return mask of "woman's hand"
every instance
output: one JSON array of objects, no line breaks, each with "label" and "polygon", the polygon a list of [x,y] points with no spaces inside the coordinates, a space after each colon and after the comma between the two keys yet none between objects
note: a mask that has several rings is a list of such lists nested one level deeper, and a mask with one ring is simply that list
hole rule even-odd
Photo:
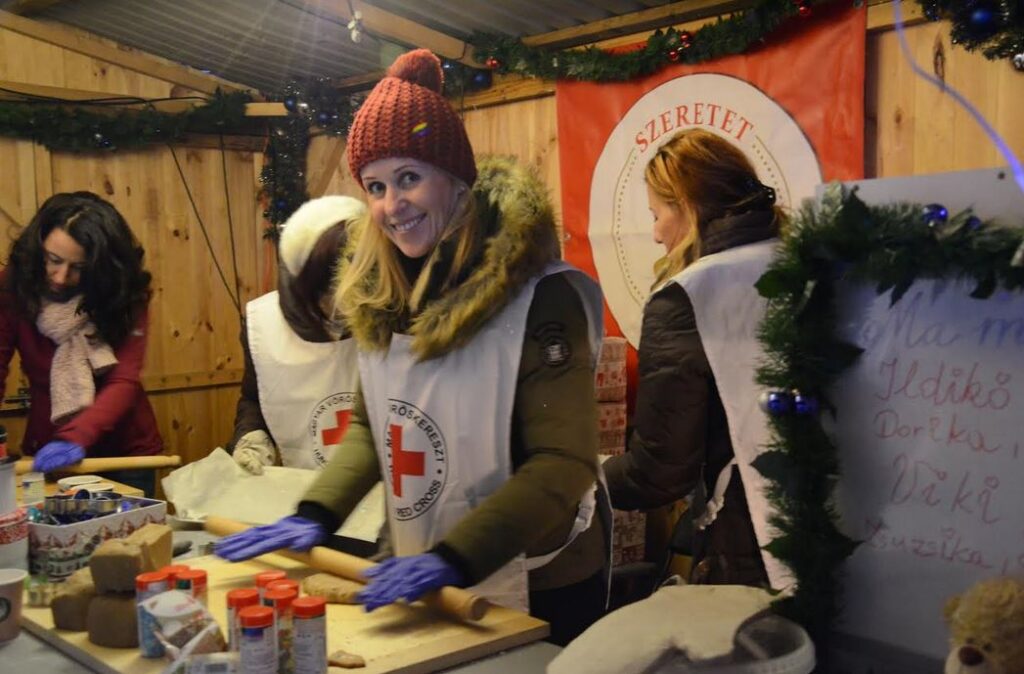
[{"label": "woman's hand", "polygon": [[249,473],[255,475],[261,475],[265,466],[274,465],[276,453],[274,442],[267,433],[261,430],[255,430],[247,433],[240,438],[236,444],[232,453],[233,460]]},{"label": "woman's hand", "polygon": [[460,573],[437,554],[428,553],[412,556],[391,558],[363,572],[364,577],[373,579],[359,595],[360,600],[368,611],[393,603],[399,599],[403,599],[409,602],[414,601],[428,592],[447,586],[461,586],[465,583]]},{"label": "woman's hand", "polygon": [[37,472],[49,472],[78,463],[85,458],[85,449],[72,442],[56,440],[47,444],[34,455],[33,470]]},{"label": "woman's hand", "polygon": [[301,517],[293,515],[271,524],[253,528],[224,538],[214,544],[214,554],[233,562],[241,561],[283,548],[288,548],[295,551],[304,552],[324,541],[329,534],[320,523]]}]

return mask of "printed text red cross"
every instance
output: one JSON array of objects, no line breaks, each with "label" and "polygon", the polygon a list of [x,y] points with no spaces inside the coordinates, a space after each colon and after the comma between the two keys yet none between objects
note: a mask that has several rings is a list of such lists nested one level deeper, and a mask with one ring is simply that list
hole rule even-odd
[{"label": "printed text red cross", "polygon": [[340,410],[335,412],[337,426],[332,428],[327,428],[321,431],[321,437],[324,446],[330,446],[340,444],[349,424],[351,416],[351,410]]},{"label": "printed text red cross", "polygon": [[425,475],[424,462],[424,452],[402,450],[402,427],[393,423],[389,428],[389,432],[391,455],[391,467],[393,491],[396,497],[402,498],[402,475],[417,476]]}]

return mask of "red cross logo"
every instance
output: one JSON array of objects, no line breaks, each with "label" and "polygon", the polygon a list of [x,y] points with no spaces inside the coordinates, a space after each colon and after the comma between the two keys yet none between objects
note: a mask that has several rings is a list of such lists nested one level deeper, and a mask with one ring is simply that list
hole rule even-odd
[{"label": "red cross logo", "polygon": [[327,428],[321,431],[321,436],[324,446],[328,446],[340,444],[349,424],[351,415],[351,410],[340,410],[335,412],[337,426],[332,428]]},{"label": "red cross logo", "polygon": [[424,452],[406,451],[402,449],[402,427],[392,423],[389,428],[389,435],[391,447],[391,454],[392,464],[391,469],[393,490],[396,497],[402,498],[402,475],[417,476],[425,475],[424,462]]}]

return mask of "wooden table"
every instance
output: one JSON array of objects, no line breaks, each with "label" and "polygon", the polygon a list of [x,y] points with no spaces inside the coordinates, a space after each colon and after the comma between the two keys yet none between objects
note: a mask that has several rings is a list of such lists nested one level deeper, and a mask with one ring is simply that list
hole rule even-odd
[{"label": "wooden table", "polygon": [[[144,495],[143,491],[135,487],[103,478],[102,482],[113,485],[113,491],[126,496],[143,497]],[[46,496],[50,496],[57,493],[62,490],[56,483],[47,481],[44,486],[44,491]],[[23,505],[21,480],[19,475],[16,487],[16,499],[19,505]]]},{"label": "wooden table", "polygon": [[[419,605],[394,604],[366,614],[361,606],[329,605],[328,610],[328,651],[343,649],[365,657],[368,666],[358,671],[367,674],[398,672],[413,674],[437,671],[541,639],[549,633],[548,624],[518,611],[494,606],[479,623],[458,622]],[[166,661],[141,659],[136,649],[112,649],[95,646],[89,642],[85,633],[54,630],[50,609],[26,607],[23,612],[23,627],[39,638],[92,670],[106,674],[159,674],[167,665]],[[271,569],[284,569],[290,578],[300,579],[314,572],[298,562],[274,554],[235,564],[212,556],[186,560],[192,567],[207,569],[209,607],[223,628],[225,617],[225,594],[231,589],[250,586],[255,573]]]}]

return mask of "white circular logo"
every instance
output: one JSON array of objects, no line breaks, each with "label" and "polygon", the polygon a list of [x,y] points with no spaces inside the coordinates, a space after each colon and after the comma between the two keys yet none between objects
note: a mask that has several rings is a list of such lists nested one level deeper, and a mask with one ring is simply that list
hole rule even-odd
[{"label": "white circular logo", "polygon": [[594,169],[591,191],[588,234],[599,279],[610,310],[631,344],[639,345],[642,311],[654,280],[653,265],[665,252],[654,240],[643,175],[648,159],[680,129],[699,127],[718,134],[740,148],[752,162],[762,183],[775,189],[779,206],[794,208],[805,198],[813,196],[815,186],[821,183],[821,170],[812,146],[796,122],[781,106],[753,85],[731,76],[701,73],[672,79],[647,93],[636,102],[611,132]]},{"label": "white circular logo", "polygon": [[348,392],[334,394],[323,399],[313,409],[308,426],[308,431],[312,440],[314,458],[318,467],[325,465],[331,457],[335,449],[340,443],[348,427],[357,394]]},{"label": "white circular logo", "polygon": [[387,480],[391,493],[391,503],[397,520],[413,520],[431,509],[444,489],[448,472],[447,451],[443,433],[434,420],[413,404],[396,399],[389,399],[389,412],[387,420],[385,441],[387,464]]}]

